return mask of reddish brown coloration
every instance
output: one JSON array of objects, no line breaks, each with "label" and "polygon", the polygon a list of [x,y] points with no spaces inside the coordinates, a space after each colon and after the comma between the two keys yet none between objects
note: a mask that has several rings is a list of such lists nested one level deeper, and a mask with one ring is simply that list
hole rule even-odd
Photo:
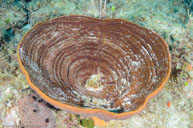
[{"label": "reddish brown coloration", "polygon": [[19,101],[19,112],[21,119],[21,127],[25,127],[46,128],[51,128],[55,127],[56,124],[55,119],[51,111],[45,104],[41,103],[40,103],[34,99],[33,98],[32,96],[27,96]]},{"label": "reddish brown coloration", "polygon": [[170,107],[171,106],[171,102],[169,101],[168,100],[167,106]]},{"label": "reddish brown coloration", "polygon": [[[117,119],[124,119],[141,111],[145,106],[148,100],[158,92],[168,80],[171,68],[169,51],[166,42],[159,36],[155,33],[145,28],[130,22],[120,19],[99,19],[83,16],[66,16],[43,22],[38,24],[24,36],[18,47],[18,55],[20,66],[32,88],[47,101],[53,105],[72,113],[81,114],[85,116],[96,116],[104,120]],[[119,114],[109,112],[106,110],[118,112]]]}]

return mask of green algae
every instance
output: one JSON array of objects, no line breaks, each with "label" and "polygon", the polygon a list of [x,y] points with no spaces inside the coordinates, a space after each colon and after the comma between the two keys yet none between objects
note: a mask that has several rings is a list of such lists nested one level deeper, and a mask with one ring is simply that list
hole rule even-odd
[{"label": "green algae", "polygon": [[90,119],[82,119],[81,118],[80,123],[83,127],[90,128],[94,128],[94,120]]},{"label": "green algae", "polygon": [[9,18],[4,21],[8,24],[11,22]]}]

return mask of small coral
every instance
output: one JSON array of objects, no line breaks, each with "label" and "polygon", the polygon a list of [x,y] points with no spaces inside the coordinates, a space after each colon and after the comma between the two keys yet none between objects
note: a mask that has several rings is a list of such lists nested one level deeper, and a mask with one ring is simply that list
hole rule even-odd
[{"label": "small coral", "polygon": [[33,127],[50,128],[54,128],[55,126],[55,119],[53,114],[49,108],[43,103],[41,99],[39,99],[35,96],[28,96],[26,97],[25,97],[19,101],[19,113],[21,117],[21,126],[26,127],[26,126],[29,127],[29,126]]}]

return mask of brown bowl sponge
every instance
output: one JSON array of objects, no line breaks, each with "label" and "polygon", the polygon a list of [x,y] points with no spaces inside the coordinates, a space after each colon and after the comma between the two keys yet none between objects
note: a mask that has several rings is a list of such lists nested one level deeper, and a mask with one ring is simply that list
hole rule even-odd
[{"label": "brown bowl sponge", "polygon": [[171,61],[167,43],[156,33],[148,29],[122,19],[98,19],[85,16],[74,15],[70,16],[64,16],[36,24],[29,32],[27,32],[18,46],[18,57],[20,66],[30,85],[41,97],[54,106],[72,113],[79,114],[88,117],[95,116],[104,120],[119,119],[125,119],[137,113],[143,109],[147,102],[151,97],[159,92],[168,79],[171,71]]}]

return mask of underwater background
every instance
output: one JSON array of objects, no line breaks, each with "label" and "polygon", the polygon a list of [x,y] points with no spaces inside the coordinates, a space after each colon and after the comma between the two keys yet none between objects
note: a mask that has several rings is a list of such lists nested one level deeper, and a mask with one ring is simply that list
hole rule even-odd
[{"label": "underwater background", "polygon": [[[42,124],[43,128],[95,128],[103,127],[108,128],[193,128],[193,52],[193,0],[0,0],[0,128],[21,127],[39,127],[34,124]],[[149,101],[146,108],[140,113],[125,120],[113,120],[106,122],[103,126],[94,122],[92,118],[85,118],[79,115],[71,114],[55,108],[44,101],[30,88],[24,76],[20,71],[17,59],[17,46],[26,32],[30,30],[36,23],[54,18],[60,16],[71,15],[73,14],[84,15],[99,18],[122,18],[140,25],[152,30],[162,36],[169,45],[172,61],[172,72],[169,80],[159,94]],[[28,122],[30,126],[20,126],[24,122]]]}]

